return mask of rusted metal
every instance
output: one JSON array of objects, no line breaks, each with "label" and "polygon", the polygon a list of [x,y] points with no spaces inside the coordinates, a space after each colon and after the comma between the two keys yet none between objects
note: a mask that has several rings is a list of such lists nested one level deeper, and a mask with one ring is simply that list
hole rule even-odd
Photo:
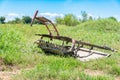
[{"label": "rusted metal", "polygon": [[35,13],[35,14],[32,20],[30,25],[32,26],[33,23],[38,13],[38,9]]},{"label": "rusted metal", "polygon": [[39,20],[40,22],[44,24],[49,32],[49,35],[53,35],[52,32],[54,32],[50,29],[49,28],[47,24],[48,23],[50,23],[53,27],[54,31],[55,31],[57,36],[59,36],[59,33],[56,27],[52,22],[52,21],[42,16],[43,17],[37,17],[38,11],[38,9],[35,13],[35,14],[32,20],[31,25],[31,27],[35,19]]},{"label": "rusted metal", "polygon": [[[107,50],[110,50],[114,52],[115,50],[109,47],[105,46],[101,46],[92,44],[82,41],[75,40],[75,44],[79,44],[83,45],[78,47],[83,47],[85,45],[86,46],[90,46],[91,47],[91,51],[94,47]],[[72,42],[72,38],[67,37],[63,36],[54,36],[43,34],[36,34],[36,35],[49,38],[52,39],[57,39],[62,41],[66,41],[68,44],[68,42]]]},{"label": "rusted metal", "polygon": [[[52,21],[44,17],[36,17],[38,13],[38,10],[37,10],[32,20],[31,25],[31,27],[33,23],[35,19],[36,19],[43,23],[46,27],[49,33],[50,34],[36,34],[34,35],[41,36],[41,39],[37,40],[38,41],[34,42],[38,44],[38,48],[39,46],[43,51],[48,52],[50,52],[56,54],[64,55],[68,54],[66,55],[71,55],[75,57],[85,57],[93,54],[94,53],[99,54],[99,52],[93,51],[91,50],[95,47],[96,48],[107,50],[113,51],[114,52],[115,50],[109,47],[105,46],[101,46],[85,42],[80,40],[76,40],[69,37],[64,36],[60,36],[58,31],[56,27]],[[49,38],[51,40],[55,39],[58,40],[62,41],[62,44],[60,45],[55,44],[51,43],[48,42],[50,41],[44,41],[43,38]],[[79,51],[83,51],[91,53],[85,56],[81,56],[77,55],[78,50]],[[47,23],[50,23],[53,27],[53,31],[57,32],[56,33],[56,35],[53,34],[51,29],[48,27]],[[83,49],[84,46],[88,46],[91,48],[89,49]],[[67,46],[63,45],[65,44],[66,42],[66,44],[71,43],[71,45]],[[101,53],[101,55],[107,55],[102,53]]]}]

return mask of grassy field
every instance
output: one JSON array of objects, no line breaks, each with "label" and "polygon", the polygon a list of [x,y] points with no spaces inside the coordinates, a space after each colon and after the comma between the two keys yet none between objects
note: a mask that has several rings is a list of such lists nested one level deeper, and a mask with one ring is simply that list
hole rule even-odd
[{"label": "grassy field", "polygon": [[[96,60],[92,60],[87,62],[83,62],[79,61],[78,60],[71,57],[63,57],[51,55],[45,55],[43,51],[37,47],[33,42],[40,38],[39,37],[34,35],[34,34],[39,33],[48,33],[46,29],[43,25],[33,25],[33,27],[28,26],[30,25],[20,24],[0,24],[0,59],[2,62],[0,66],[6,65],[4,66],[15,66],[21,69],[29,68],[29,70],[21,70],[21,74],[19,74],[13,77],[13,80],[120,80],[120,34],[120,23],[118,22],[103,20],[99,20],[95,21],[92,21],[86,22],[76,26],[70,26],[72,27],[61,25],[57,25],[57,27],[61,35],[68,36],[70,36],[75,39],[81,40],[95,44],[100,45],[107,45],[119,51],[117,52],[106,51],[102,50],[104,52],[106,52],[112,54],[112,56],[108,58],[105,58]],[[5,68],[4,71],[8,70],[10,69]]]}]

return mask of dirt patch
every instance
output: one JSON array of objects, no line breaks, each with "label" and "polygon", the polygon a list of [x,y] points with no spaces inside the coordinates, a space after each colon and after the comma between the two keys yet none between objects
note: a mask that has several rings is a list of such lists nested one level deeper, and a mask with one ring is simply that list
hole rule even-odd
[{"label": "dirt patch", "polygon": [[5,71],[4,72],[0,72],[0,80],[12,80],[12,76],[13,76],[19,73],[21,71],[15,71],[17,72],[13,71],[11,72]]},{"label": "dirt patch", "polygon": [[106,74],[102,71],[96,70],[85,69],[87,70],[84,70],[85,74],[87,74],[91,76],[102,76]]},{"label": "dirt patch", "polygon": [[120,80],[120,76],[118,77],[116,77],[115,80]]},{"label": "dirt patch", "polygon": [[[102,71],[98,70],[94,70],[86,69],[84,70],[85,74],[92,76],[102,76],[107,75]],[[115,79],[116,80],[120,80],[120,76],[116,76]]]},{"label": "dirt patch", "polygon": [[12,76],[13,76],[20,73],[20,69],[16,66],[12,66],[6,65],[8,66],[4,65],[1,65],[0,68],[0,80],[12,80]]},{"label": "dirt patch", "polygon": [[0,57],[0,80],[12,80],[12,77],[21,73],[22,70],[31,70],[34,66],[29,65],[29,66],[22,68],[24,67],[20,67],[16,65],[5,65],[4,63],[4,59]]},{"label": "dirt patch", "polygon": [[29,70],[33,69],[33,66],[28,66],[24,68],[21,68],[17,66],[13,65],[12,66],[8,65],[0,65],[0,69],[1,67],[0,72],[0,80],[12,80],[12,78],[13,76],[21,74],[21,71],[24,70],[28,71]]},{"label": "dirt patch", "polygon": [[13,70],[11,71],[0,71],[0,80],[12,80],[12,77],[16,75],[21,74],[22,69],[23,70],[27,70],[26,71],[33,69],[31,68],[20,69],[13,67]]}]

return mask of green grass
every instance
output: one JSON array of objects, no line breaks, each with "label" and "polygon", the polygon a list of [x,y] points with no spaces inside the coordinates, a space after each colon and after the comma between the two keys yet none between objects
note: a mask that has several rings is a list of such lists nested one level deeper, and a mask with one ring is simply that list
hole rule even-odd
[{"label": "green grass", "polygon": [[67,79],[72,80],[77,80],[75,79],[82,80],[114,80],[114,77],[109,76],[111,75],[95,76],[90,76],[86,74],[83,72],[84,70],[85,65],[82,62],[78,61],[74,60],[76,59],[70,58],[62,58],[58,56],[59,57],[51,56],[44,56],[43,58],[42,56],[43,63],[41,60],[40,64],[39,64],[34,68],[33,69],[26,72],[27,71],[23,71],[22,74],[23,75],[19,75],[15,77],[15,80],[17,79],[20,80],[24,80],[28,79],[33,80],[69,80]]},{"label": "green grass", "polygon": [[[33,25],[33,27],[28,26],[30,25],[18,24],[0,24],[0,57],[3,58],[4,64],[13,66],[14,65],[20,67],[25,67],[29,66],[33,68],[30,70],[23,70],[22,73],[14,77],[13,79],[18,80],[67,80],[94,80],[115,80],[115,78],[120,76],[120,49],[120,24],[119,22],[104,20],[97,20],[95,21],[89,21],[78,25],[73,27],[74,26],[68,27],[70,26],[58,25],[58,27],[57,27],[60,33],[60,35],[64,36],[68,36],[75,39],[80,40],[84,40],[82,41],[88,42],[99,45],[107,45],[117,50],[118,50],[118,52],[114,52],[102,50],[100,51],[106,52],[112,54],[112,56],[108,58],[101,59],[88,61],[89,62],[82,62],[70,57],[63,57],[51,55],[45,55],[44,52],[35,45],[34,42],[35,41],[40,38],[39,36],[35,36],[34,34],[39,33],[48,33],[46,28],[42,25]],[[83,71],[87,69],[104,71],[105,75],[92,76],[85,73],[86,72]],[[99,50],[101,49],[96,49]]]}]

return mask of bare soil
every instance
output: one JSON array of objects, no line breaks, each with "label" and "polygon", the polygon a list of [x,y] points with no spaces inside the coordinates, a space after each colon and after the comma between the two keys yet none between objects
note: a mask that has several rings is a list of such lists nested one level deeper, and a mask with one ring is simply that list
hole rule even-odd
[{"label": "bare soil", "polygon": [[120,76],[118,77],[116,77],[115,80],[120,80]]},{"label": "bare soil", "polygon": [[84,70],[85,74],[87,74],[91,76],[102,76],[106,74],[102,71],[96,70],[85,69],[87,70]]},{"label": "bare soil", "polygon": [[17,66],[5,65],[2,58],[0,58],[0,80],[12,80],[12,76],[16,75],[16,74],[20,73],[20,70]]},{"label": "bare soil", "polygon": [[0,80],[12,80],[12,78],[13,76],[21,74],[22,69],[23,70],[27,70],[26,71],[33,69],[29,67],[27,68],[23,68],[25,69],[21,68],[21,69],[14,67],[11,68],[14,70],[9,70],[9,69],[4,71],[0,71]]},{"label": "bare soil", "polygon": [[[92,76],[103,76],[107,73],[102,72],[104,71],[94,70],[87,69],[83,71],[85,72],[85,74]],[[120,80],[120,76],[116,76],[118,77],[115,77],[115,80]]]},{"label": "bare soil", "polygon": [[13,76],[20,73],[19,69],[18,71],[4,71],[0,72],[0,80],[12,80],[12,76]]},{"label": "bare soil", "polygon": [[[29,67],[22,69],[24,68],[20,68],[16,66],[10,66],[12,67],[4,66],[6,67],[4,71],[0,71],[0,80],[12,80],[12,77],[16,75],[21,74],[21,71],[24,70],[31,70],[33,68]],[[3,66],[3,65],[2,64],[2,66]]]}]

